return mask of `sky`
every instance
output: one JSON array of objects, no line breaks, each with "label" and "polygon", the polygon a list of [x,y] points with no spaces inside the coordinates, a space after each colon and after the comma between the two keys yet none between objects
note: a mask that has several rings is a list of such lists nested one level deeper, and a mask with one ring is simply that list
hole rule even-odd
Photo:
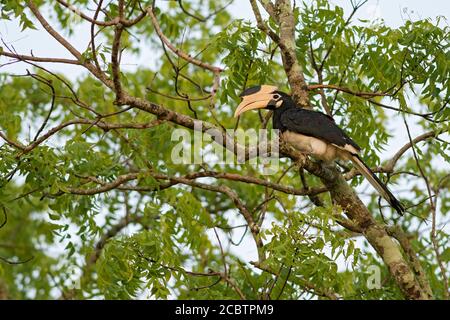
[{"label": "sky", "polygon": [[[367,4],[362,7],[355,18],[372,20],[382,18],[388,26],[397,27],[403,24],[404,20],[408,17],[414,20],[439,16],[450,18],[450,1],[446,0],[369,0]],[[16,51],[23,54],[30,54],[31,48],[36,56],[47,56],[65,58],[72,58],[66,50],[45,32],[41,31],[27,30],[22,33],[17,23],[2,20],[0,24],[0,37],[6,41],[8,45],[13,45]],[[235,0],[230,7],[230,11],[236,19],[254,20],[249,2],[245,0]],[[408,141],[406,134],[394,129],[394,138],[390,140],[388,146],[381,156],[382,159],[387,159],[401,146]],[[76,29],[76,31],[69,41],[82,52],[86,47],[90,38],[87,26]],[[76,66],[60,65],[52,65],[49,69],[65,73],[70,78],[78,77],[83,70]],[[248,260],[256,259],[254,245],[245,245],[239,248],[238,254]],[[0,68],[0,72],[25,73],[25,65],[15,64],[10,66]],[[137,62],[129,59],[124,61],[125,68],[134,68],[140,63],[151,60],[151,51]],[[332,0],[331,2],[344,8],[348,16],[351,9],[350,0]],[[418,126],[412,126],[414,136],[419,135]],[[4,58],[0,60],[0,64],[5,62]]]}]

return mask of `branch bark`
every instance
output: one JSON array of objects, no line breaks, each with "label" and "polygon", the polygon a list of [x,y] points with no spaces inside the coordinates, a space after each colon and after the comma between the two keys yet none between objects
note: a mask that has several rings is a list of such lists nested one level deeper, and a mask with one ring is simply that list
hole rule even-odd
[{"label": "branch bark", "polygon": [[223,69],[209,64],[199,60],[195,58],[181,50],[175,47],[170,41],[164,34],[161,29],[157,19],[151,7],[146,10],[151,20],[154,28],[159,37],[166,46],[174,53],[184,60],[197,66],[210,71],[214,73],[219,73],[223,71]]},{"label": "branch bark", "polygon": [[304,108],[310,109],[309,97],[306,82],[303,74],[303,70],[297,58],[296,53],[295,30],[295,19],[290,0],[277,0],[275,3],[275,13],[279,27],[279,41],[278,45],[280,46],[283,64],[291,89],[293,99],[298,105]]},{"label": "branch bark", "polygon": [[[401,290],[407,299],[429,299],[433,297],[423,288],[415,277],[411,268],[405,260],[399,247],[389,235],[386,230],[385,226],[376,221],[354,191],[347,183],[344,177],[334,165],[317,164],[303,158],[304,168],[312,174],[320,178],[324,185],[329,189],[333,201],[342,208],[347,216],[358,228],[383,260]],[[294,34],[295,26],[294,14],[289,0],[276,0],[274,6],[276,11],[268,14],[274,15],[279,27],[280,47],[284,69],[291,87],[294,100],[299,106],[309,108],[308,88],[296,56],[296,47]],[[285,149],[284,152],[294,160],[296,156]],[[268,1],[264,1],[266,10],[270,7]]]},{"label": "branch bark", "polygon": [[70,59],[58,58],[42,57],[38,57],[34,56],[17,54],[3,51],[0,51],[0,56],[4,56],[22,61],[32,61],[36,62],[53,63],[71,64],[74,65],[81,65],[79,61]]}]

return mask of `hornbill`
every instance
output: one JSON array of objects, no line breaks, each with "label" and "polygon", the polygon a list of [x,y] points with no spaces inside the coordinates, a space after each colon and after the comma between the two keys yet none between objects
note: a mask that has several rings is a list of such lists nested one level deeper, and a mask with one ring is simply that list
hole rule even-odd
[{"label": "hornbill", "polygon": [[236,117],[247,111],[255,109],[266,109],[273,110],[272,120],[274,129],[280,130],[282,138],[298,150],[315,158],[326,162],[330,162],[338,159],[351,160],[360,173],[365,177],[380,194],[400,215],[403,215],[405,209],[383,182],[377,177],[358,155],[361,149],[343,130],[336,125],[333,119],[329,116],[320,112],[308,110],[297,106],[289,95],[278,90],[277,86],[266,85],[262,85],[249,88],[240,95],[242,101],[237,108],[234,115]]}]

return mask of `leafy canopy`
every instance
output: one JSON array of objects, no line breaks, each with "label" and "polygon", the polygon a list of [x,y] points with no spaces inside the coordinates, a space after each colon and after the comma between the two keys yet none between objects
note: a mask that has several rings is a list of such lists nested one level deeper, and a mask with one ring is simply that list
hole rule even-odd
[{"label": "leafy canopy", "polygon": [[[0,69],[0,131],[8,140],[0,140],[0,211],[8,221],[0,230],[0,297],[52,299],[59,296],[83,298],[110,298],[261,299],[329,298],[334,294],[345,299],[398,299],[403,297],[382,261],[361,237],[343,228],[338,222],[341,209],[333,205],[327,193],[317,195],[325,206],[315,207],[314,197],[298,196],[260,185],[227,179],[207,178],[188,184],[160,177],[180,177],[204,171],[244,175],[299,189],[321,187],[320,179],[299,171],[288,159],[281,159],[281,170],[274,176],[261,176],[259,167],[249,164],[217,164],[213,161],[198,165],[173,164],[170,153],[178,141],[171,141],[172,131],[179,127],[170,121],[160,121],[151,113],[116,105],[114,93],[87,72],[75,79],[43,63],[32,62],[27,65],[28,73],[12,75]],[[449,31],[441,19],[409,21],[399,28],[390,28],[381,21],[348,20],[350,13],[323,0],[317,0],[295,7],[298,58],[309,85],[321,83],[347,88],[349,93],[325,88],[322,95],[316,90],[310,90],[311,106],[325,113],[325,104],[336,120],[363,149],[363,159],[372,167],[383,165],[378,155],[396,140],[394,126],[405,132],[402,117],[413,127],[412,139],[424,132],[449,131],[450,109],[447,105],[450,95],[448,82],[450,70]],[[210,96],[215,74],[180,59],[162,44],[147,16],[123,32],[121,55],[146,62],[121,73],[122,85],[129,93],[174,111],[228,128],[236,127],[232,112],[239,101],[238,95],[244,88],[263,83],[274,84],[289,92],[278,46],[251,21],[233,19],[225,1],[171,1],[156,8],[155,13],[163,33],[177,47],[206,63],[223,67],[218,92],[212,104]],[[443,229],[450,207],[448,170],[449,142],[443,138],[418,142],[415,149],[421,168],[410,149],[398,161],[393,172],[383,176],[410,210],[406,216],[399,218],[388,208],[379,206],[378,196],[369,189],[363,199],[377,220],[395,224],[407,231],[410,243],[424,269],[436,298],[444,298],[446,289],[441,264],[448,267],[450,256],[448,229]],[[67,39],[76,39],[75,28],[80,26],[89,32],[92,25],[57,1],[35,1],[39,10]],[[90,45],[82,54],[82,60],[92,62],[96,59],[108,76],[113,77],[111,57],[115,28],[96,26],[95,53]],[[24,2],[6,0],[1,5],[1,18],[11,20],[25,30],[32,28],[44,31]],[[243,217],[230,190],[261,225],[262,249],[267,258],[262,265],[252,264],[257,254],[247,221]],[[436,229],[430,233],[432,215],[421,171],[428,179],[437,204]],[[135,19],[150,2],[133,0],[124,8],[127,19]],[[119,15],[118,1],[103,6],[97,20],[108,21]],[[263,127],[258,115],[248,113],[238,123],[241,128]],[[381,271],[382,289],[370,289],[367,285],[373,265]],[[25,153],[11,142],[29,146],[62,123],[69,123]],[[93,16],[94,1],[71,1],[82,12]],[[354,95],[350,92],[387,92],[390,97]],[[133,172],[137,175],[110,188],[109,184]],[[362,178],[354,177],[352,185],[361,186]],[[3,46],[0,53],[13,50],[12,46]],[[10,61],[10,57],[0,56],[0,63]],[[276,28],[274,21],[268,19],[268,26]],[[89,120],[84,123],[70,123],[80,119]]]}]

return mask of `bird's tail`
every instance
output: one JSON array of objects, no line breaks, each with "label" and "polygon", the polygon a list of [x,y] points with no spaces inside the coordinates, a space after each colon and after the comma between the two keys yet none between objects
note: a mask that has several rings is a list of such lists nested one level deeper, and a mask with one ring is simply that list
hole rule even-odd
[{"label": "bird's tail", "polygon": [[371,170],[361,159],[358,155],[352,154],[351,160],[356,167],[361,173],[380,194],[401,216],[405,211],[405,209],[401,202],[398,200],[396,198],[388,188]]}]

